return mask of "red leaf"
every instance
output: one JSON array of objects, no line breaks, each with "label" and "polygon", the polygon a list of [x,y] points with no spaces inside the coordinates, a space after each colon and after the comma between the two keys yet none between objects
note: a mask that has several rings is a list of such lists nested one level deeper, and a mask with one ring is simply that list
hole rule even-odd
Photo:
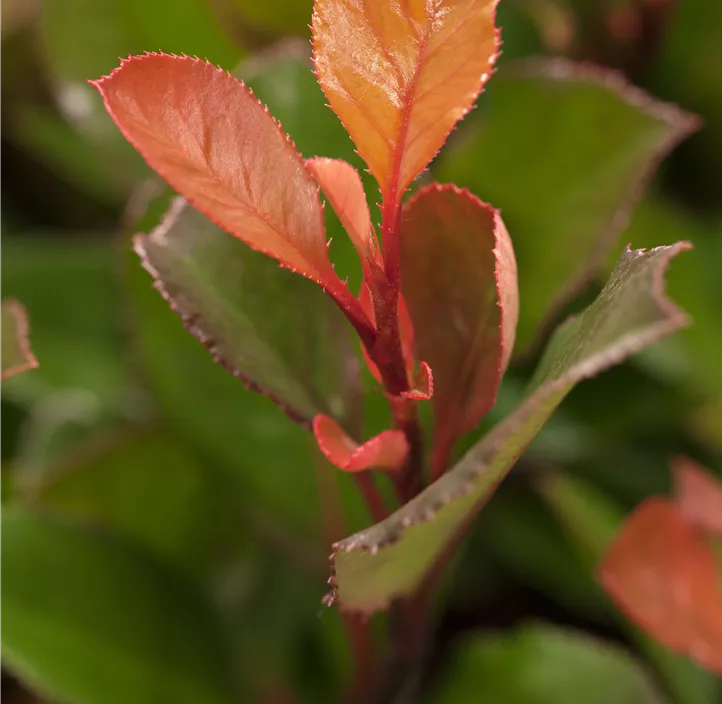
[{"label": "red leaf", "polygon": [[363,186],[357,171],[349,164],[343,160],[323,158],[315,158],[305,161],[350,237],[365,267],[366,260],[374,260],[380,263],[380,252],[378,242],[370,220],[370,216]]},{"label": "red leaf", "polygon": [[434,184],[418,192],[404,207],[400,239],[401,255],[402,289],[413,323],[418,357],[427,361],[433,371],[436,448],[435,471],[441,473],[450,448],[456,438],[474,428],[493,405],[499,384],[512,350],[518,312],[516,266],[511,241],[498,212],[467,192],[452,186]]},{"label": "red leaf", "polygon": [[129,142],[143,155],[147,162],[193,205],[218,225],[256,249],[278,259],[281,264],[321,284],[344,309],[360,314],[358,304],[335,274],[328,257],[322,210],[316,184],[293,144],[250,91],[228,73],[198,59],[155,54],[123,60],[120,67],[94,83],[102,95],[108,112]]},{"label": "red leaf", "polygon": [[722,537],[722,484],[700,465],[689,458],[681,457],[675,459],[672,466],[675,482],[675,498],[682,512],[689,521],[700,530],[712,536]]},{"label": "red leaf", "polygon": [[428,400],[432,398],[434,391],[433,377],[431,369],[426,362],[421,362],[418,373],[412,387],[409,391],[401,393],[404,397],[415,400]]},{"label": "red leaf", "polygon": [[499,44],[498,33],[494,25],[497,0],[409,0],[399,3],[386,0],[316,0],[312,28],[314,39],[314,57],[319,82],[379,184],[385,202],[398,203],[405,188],[427,165],[444,142],[450,131],[470,108],[491,74]]},{"label": "red leaf", "polygon": [[655,497],[647,500],[628,518],[600,567],[599,577],[606,590],[627,616],[671,649],[684,653],[704,667],[722,673],[722,594],[719,587],[717,569],[713,553],[675,504],[665,499]]},{"label": "red leaf", "polygon": [[359,446],[343,430],[330,416],[319,415],[314,419],[313,431],[320,448],[329,461],[337,467],[349,473],[374,468],[397,470],[403,466],[408,452],[408,444],[402,431],[386,430]]}]

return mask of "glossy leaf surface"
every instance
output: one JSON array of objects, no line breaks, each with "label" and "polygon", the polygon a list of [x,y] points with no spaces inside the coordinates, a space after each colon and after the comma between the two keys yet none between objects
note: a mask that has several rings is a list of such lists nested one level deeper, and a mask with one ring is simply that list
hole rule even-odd
[{"label": "glossy leaf surface", "polygon": [[625,523],[599,568],[600,579],[608,593],[629,618],[673,650],[684,653],[704,667],[722,674],[722,594],[719,583],[719,575],[713,552],[700,534],[673,503],[663,498],[651,498],[639,507]]},{"label": "glossy leaf surface", "polygon": [[226,72],[200,60],[163,55],[150,54],[125,61],[111,75],[96,82],[110,114],[125,136],[161,176],[220,227],[241,239],[253,248],[278,259],[281,264],[321,284],[342,302],[353,298],[334,273],[328,256],[322,210],[316,185],[291,141],[250,91]]},{"label": "glossy leaf surface", "polygon": [[437,696],[430,698],[431,704],[465,704],[476,700],[480,691],[494,704],[599,704],[662,704],[665,700],[640,663],[618,646],[572,631],[539,623],[528,625],[506,635],[466,638],[454,649],[449,672],[440,684]]},{"label": "glossy leaf surface", "polygon": [[405,188],[430,162],[454,126],[469,109],[491,74],[498,47],[498,38],[494,23],[496,0],[415,0],[406,3],[386,2],[382,0],[316,0],[313,20],[314,56],[319,82],[334,110],[338,114],[379,184],[385,201],[398,204]]},{"label": "glossy leaf surface", "polygon": [[404,207],[400,240],[402,289],[412,321],[418,358],[428,362],[433,374],[434,386],[435,444],[448,450],[455,439],[474,428],[493,405],[501,377],[511,354],[518,314],[516,267],[511,241],[498,212],[466,191],[436,184],[421,190]]},{"label": "glossy leaf surface", "polygon": [[468,129],[441,159],[436,176],[464,187],[501,210],[512,237],[519,268],[519,290],[522,303],[516,348],[523,351],[551,306],[558,307],[601,269],[607,250],[613,249],[641,192],[661,159],[697,126],[696,119],[673,106],[663,104],[628,84],[615,73],[558,59],[505,65],[494,78],[480,102],[481,108],[464,126]]},{"label": "glossy leaf surface", "polygon": [[679,457],[673,463],[672,467],[675,483],[675,498],[684,516],[695,526],[700,530],[714,537],[722,537],[722,483],[699,464],[687,457]]},{"label": "glossy leaf surface", "polygon": [[320,448],[329,461],[337,467],[349,473],[374,468],[396,470],[402,466],[408,453],[408,444],[403,432],[395,430],[387,430],[359,445],[345,433],[341,427],[329,416],[318,415],[314,420],[313,431]]},{"label": "glossy leaf surface", "polygon": [[29,323],[25,309],[16,299],[6,299],[2,303],[2,380],[17,374],[37,367],[38,363],[30,347],[29,334]]},{"label": "glossy leaf surface", "polygon": [[609,281],[594,303],[578,316],[570,319],[556,332],[541,363],[529,395],[512,413],[466,454],[452,470],[383,522],[335,544],[332,559],[334,594],[342,608],[370,612],[386,607],[391,600],[413,592],[445,550],[458,537],[568,392],[580,381],[618,362],[625,357],[687,324],[687,317],[663,295],[663,273],[670,259],[690,245],[681,243],[651,250],[625,250]]},{"label": "glossy leaf surface", "polygon": [[238,700],[223,627],[209,602],[192,584],[132,544],[101,531],[86,531],[65,522],[10,509],[3,512],[3,652],[13,669],[41,689],[68,701],[88,703],[189,704],[201,701],[217,704],[229,704]]},{"label": "glossy leaf surface", "polygon": [[261,256],[225,233],[181,199],[177,199],[161,225],[149,235],[135,238],[135,248],[147,270],[154,276],[156,286],[193,334],[204,344],[219,363],[254,389],[268,395],[294,418],[308,424],[321,411],[344,412],[344,373],[341,360],[347,323],[328,297],[312,283],[279,268],[275,262]]}]

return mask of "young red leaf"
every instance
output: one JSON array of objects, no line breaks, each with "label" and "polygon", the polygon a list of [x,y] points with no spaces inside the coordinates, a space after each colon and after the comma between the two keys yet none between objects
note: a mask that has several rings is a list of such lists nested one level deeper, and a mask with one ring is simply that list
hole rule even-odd
[{"label": "young red leaf", "polygon": [[2,365],[1,378],[4,380],[19,373],[38,367],[38,363],[30,347],[29,338],[29,325],[27,315],[24,306],[16,300],[9,299],[2,302]]},{"label": "young red leaf", "polygon": [[672,466],[675,483],[675,498],[682,512],[689,521],[700,530],[713,536],[722,537],[722,484],[700,465],[687,457],[679,457],[674,461]]},{"label": "young red leaf", "polygon": [[154,54],[124,60],[120,67],[94,83],[102,95],[108,111],[128,141],[143,155],[147,162],[193,205],[221,227],[256,249],[278,259],[281,264],[321,284],[343,308],[363,318],[356,301],[336,275],[328,257],[322,209],[316,184],[293,144],[250,91],[228,73],[198,59]]},{"label": "young red leaf", "polygon": [[340,159],[314,158],[306,161],[307,165],[342,223],[353,243],[365,267],[367,260],[379,261],[380,249],[371,222],[365,193],[358,172],[348,163]]},{"label": "young red leaf", "polygon": [[629,617],[671,649],[685,653],[703,667],[722,673],[722,594],[719,589],[717,568],[712,551],[674,503],[656,496],[638,507],[626,522],[606,556],[599,570],[600,580],[609,594]]},{"label": "young red leaf", "polygon": [[449,450],[456,438],[474,428],[493,405],[501,378],[512,350],[518,311],[515,259],[510,239],[498,212],[469,193],[450,185],[434,184],[422,190],[404,206],[400,244],[403,293],[412,319],[418,356],[429,363],[434,375],[435,440],[440,473]]},{"label": "young red leaf", "polygon": [[426,362],[421,362],[420,367],[413,384],[410,390],[402,393],[402,396],[414,400],[428,400],[433,397],[434,390],[434,386],[432,370]]},{"label": "young red leaf", "polygon": [[319,81],[332,107],[340,117],[381,188],[384,201],[397,205],[405,188],[427,165],[444,142],[450,131],[469,109],[491,74],[499,44],[498,33],[494,25],[497,0],[413,0],[401,3],[384,0],[316,0],[312,28],[314,39],[314,58]]},{"label": "young red leaf", "polygon": [[396,470],[402,467],[408,453],[408,444],[402,431],[393,430],[384,431],[359,447],[330,416],[319,415],[314,419],[313,431],[320,448],[329,461],[337,467],[349,473],[374,468]]}]

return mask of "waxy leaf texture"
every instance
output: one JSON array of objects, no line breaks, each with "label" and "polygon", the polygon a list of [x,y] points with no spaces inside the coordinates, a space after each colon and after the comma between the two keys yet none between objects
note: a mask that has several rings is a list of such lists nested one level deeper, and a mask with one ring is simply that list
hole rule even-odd
[{"label": "waxy leaf texture", "polygon": [[384,521],[335,544],[332,556],[331,601],[337,600],[342,609],[370,613],[386,607],[394,599],[412,594],[444,553],[452,548],[472,519],[569,391],[580,381],[619,362],[627,356],[686,325],[687,316],[663,295],[663,275],[670,259],[691,245],[684,243],[648,250],[626,250],[621,256],[609,281],[593,304],[579,315],[570,319],[557,330],[539,367],[530,393],[515,410],[462,458],[454,468]]},{"label": "waxy leaf texture", "polygon": [[314,419],[313,430],[320,449],[331,463],[344,471],[355,472],[374,468],[394,471],[402,468],[408,453],[408,444],[403,432],[396,430],[386,430],[361,445],[351,439],[332,417],[320,415]]},{"label": "waxy leaf texture", "polygon": [[403,295],[408,306],[415,333],[416,350],[419,358],[427,361],[433,373],[434,391],[435,444],[448,450],[455,439],[474,428],[493,405],[501,379],[512,350],[518,311],[517,272],[511,241],[499,213],[468,192],[449,185],[434,184],[421,190],[403,208],[400,247]]},{"label": "waxy leaf texture", "polygon": [[2,380],[6,379],[17,374],[38,367],[38,362],[31,350],[29,340],[29,325],[25,308],[17,301],[13,299],[2,300],[2,367],[1,376]]},{"label": "waxy leaf texture", "polygon": [[283,265],[321,284],[346,309],[355,307],[356,301],[334,272],[328,256],[323,214],[316,183],[289,138],[248,89],[228,73],[198,59],[154,54],[124,60],[120,67],[94,84],[102,94],[107,109],[121,131],[152,167],[192,204],[219,226],[258,250],[275,258]]},{"label": "waxy leaf texture", "polygon": [[670,500],[654,496],[638,507],[626,522],[599,568],[600,579],[607,591],[628,617],[672,650],[685,653],[702,666],[722,674],[722,591],[719,584],[719,574],[713,553],[703,536]]},{"label": "waxy leaf texture", "polygon": [[338,114],[379,184],[385,203],[397,204],[405,188],[430,162],[454,126],[467,112],[491,75],[499,44],[498,33],[494,26],[497,0],[410,0],[403,2],[384,0],[316,0],[312,28],[314,39],[314,56],[318,80],[334,110]]},{"label": "waxy leaf texture", "polygon": [[679,457],[672,464],[675,486],[675,498],[682,512],[689,521],[700,530],[714,537],[722,538],[722,482],[696,462],[686,457]]},{"label": "waxy leaf texture", "polygon": [[161,224],[150,235],[137,235],[133,244],[144,266],[155,279],[155,285],[193,334],[203,342],[219,363],[254,389],[269,396],[294,419],[309,425],[318,413],[331,411],[342,417],[345,410],[345,348],[351,349],[350,328],[330,298],[311,282],[282,269],[271,260],[253,251],[221,230],[181,198],[177,198]]}]

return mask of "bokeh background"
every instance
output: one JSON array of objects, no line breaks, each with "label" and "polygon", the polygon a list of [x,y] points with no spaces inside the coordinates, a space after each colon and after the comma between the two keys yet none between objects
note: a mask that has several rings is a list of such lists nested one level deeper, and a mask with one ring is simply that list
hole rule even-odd
[{"label": "bokeh background", "polygon": [[[320,496],[338,492],[349,509],[352,529],[365,522],[346,486],[319,458],[305,432],[214,364],[159,297],[129,246],[132,233],[155,226],[169,194],[117,132],[87,80],[107,73],[127,54],[156,50],[202,56],[248,80],[304,153],[358,160],[348,139],[323,99],[307,64],[311,0],[8,0],[2,2],[2,296],[18,298],[27,306],[39,368],[2,384],[2,482],[4,509],[38,517],[3,544],[3,558],[23,567],[4,588],[6,628],[22,635],[7,643],[2,696],[14,702],[216,702],[204,683],[236,678],[247,702],[335,702],[349,670],[344,634],[336,612],[320,607],[327,577]],[[647,495],[670,492],[669,460],[680,454],[692,456],[722,478],[722,3],[709,0],[502,0],[498,15],[505,46],[500,65],[537,55],[563,56],[615,68],[655,97],[700,115],[703,126],[666,160],[608,255],[610,266],[627,241],[639,248],[689,239],[696,248],[674,262],[668,278],[671,294],[695,319],[694,326],[579,387],[567,399],[479,518],[447,590],[428,670],[428,692],[455,671],[456,692],[433,702],[479,701],[506,702],[614,702],[619,662],[573,664],[576,651],[546,624],[579,630],[635,652],[672,703],[711,704],[722,701],[722,688],[716,679],[644,640],[615,611],[594,580],[593,566],[624,515]],[[490,173],[478,135],[487,107],[483,99],[432,166],[433,177],[462,184],[502,208],[518,251],[539,252],[538,232],[513,224],[535,222],[540,196],[526,183],[547,153],[533,151]],[[545,287],[575,243],[563,222],[584,219],[584,198],[572,198],[557,227],[546,227],[539,261],[526,257],[529,288]],[[534,351],[516,358],[492,416],[469,442],[516,403],[533,368]],[[564,165],[575,139],[537,137]],[[534,106],[521,104],[512,118],[529,135],[537,128]],[[383,427],[380,400],[371,394],[365,409],[368,428]],[[602,275],[589,283],[558,317],[585,304],[598,289]],[[574,188],[605,189],[604,176],[587,167]],[[470,630],[482,634],[475,650],[458,655],[455,645]],[[553,172],[548,187],[563,203],[566,180]],[[531,330],[538,321],[521,298],[522,329]],[[343,238],[330,212],[340,266],[344,268]],[[511,129],[494,150],[515,152]],[[519,693],[526,682],[535,693],[533,701]],[[612,129],[613,125],[593,123],[588,131]]]}]

